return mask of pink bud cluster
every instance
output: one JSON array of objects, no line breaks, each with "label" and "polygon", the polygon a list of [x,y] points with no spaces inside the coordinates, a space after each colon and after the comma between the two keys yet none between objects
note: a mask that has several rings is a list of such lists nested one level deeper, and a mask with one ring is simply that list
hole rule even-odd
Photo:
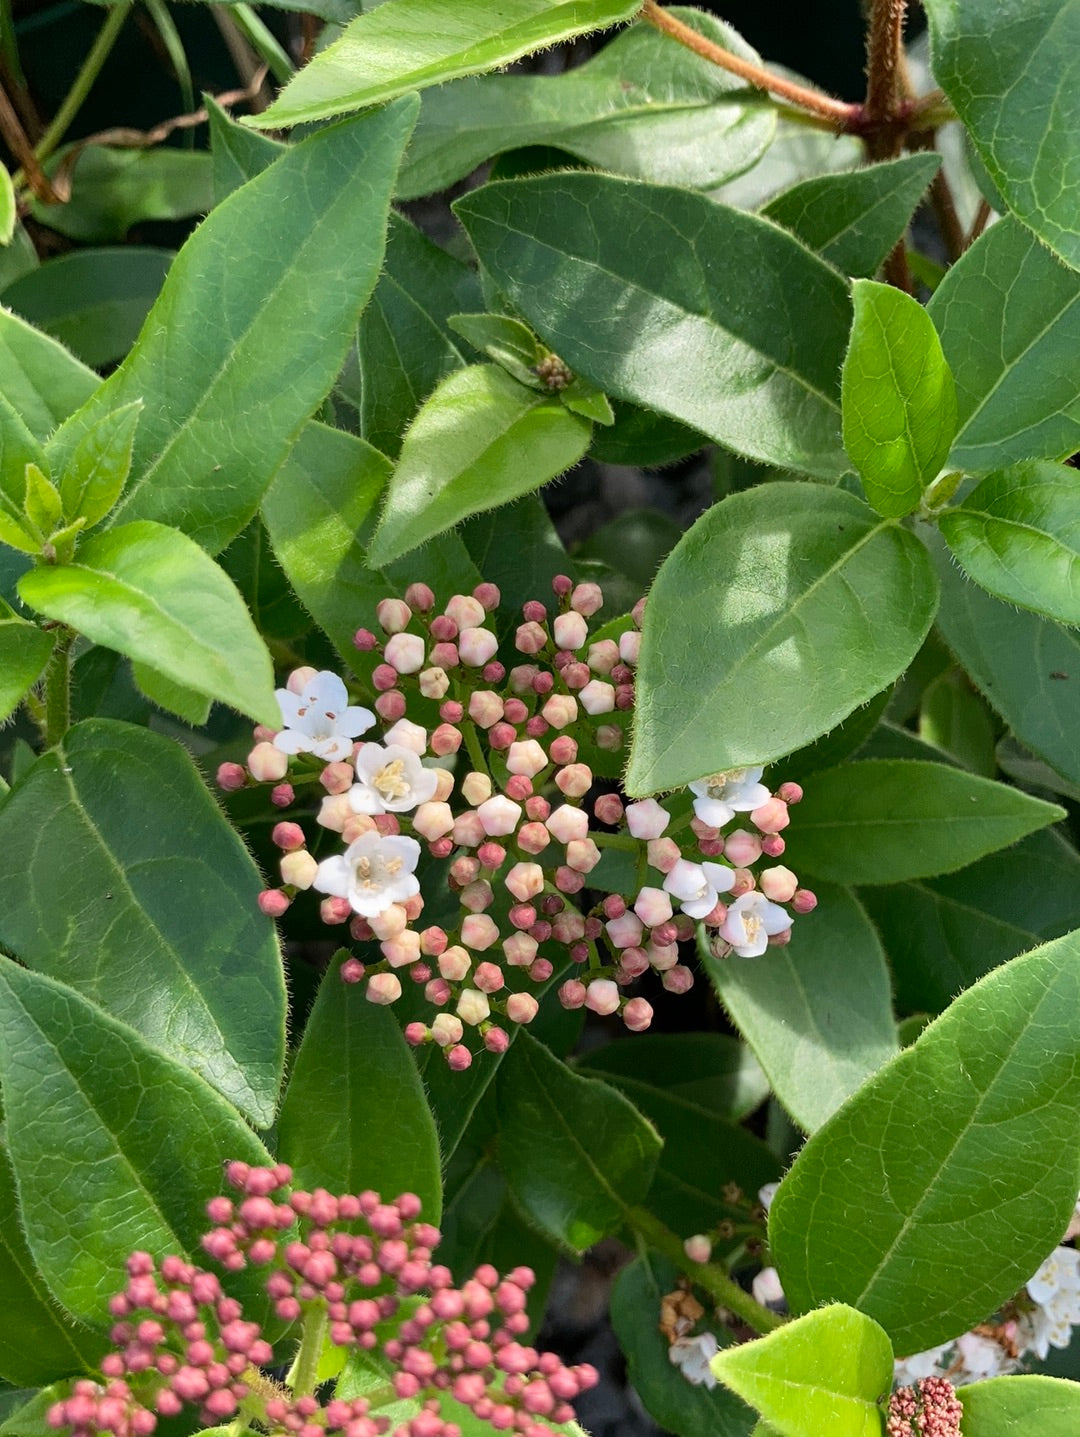
[{"label": "pink bud cluster", "polygon": [[[419,1410],[393,1428],[392,1437],[460,1437],[461,1428],[441,1415],[441,1399],[448,1395],[498,1432],[550,1437],[550,1427],[573,1419],[572,1400],[596,1384],[597,1374],[588,1364],[571,1367],[521,1341],[529,1326],[525,1303],[535,1275],[523,1266],[502,1277],[486,1263],[460,1286],[431,1257],[441,1238],[437,1229],[420,1221],[420,1200],[410,1193],[385,1203],[375,1191],[335,1196],[324,1190],[290,1192],[291,1170],[285,1165],[258,1169],[235,1161],[226,1173],[239,1198],[217,1197],[206,1208],[213,1226],[203,1240],[204,1250],[229,1272],[250,1266],[266,1270],[265,1288],[278,1318],[290,1323],[325,1317],[330,1341],[341,1348],[363,1350],[389,1374],[381,1405],[412,1398]],[[390,1420],[373,1414],[369,1399],[333,1400],[323,1407],[310,1393],[293,1394],[257,1372],[274,1357],[256,1322],[245,1321],[239,1302],[225,1295],[216,1275],[174,1256],[156,1265],[147,1253],[134,1253],[128,1262],[128,1285],[111,1301],[113,1350],[101,1363],[106,1385],[79,1380],[68,1398],[50,1407],[47,1424],[79,1436],[150,1437],[159,1419],[193,1407],[206,1426],[228,1422],[243,1408],[243,1418],[302,1437],[377,1437],[391,1430]]]},{"label": "pink bud cluster", "polygon": [[953,1387],[946,1379],[939,1377],[921,1378],[914,1386],[897,1388],[890,1397],[886,1425],[887,1437],[960,1437],[960,1426],[963,1410]]},{"label": "pink bud cluster", "polygon": [[[350,703],[336,676],[298,669],[281,696],[308,730],[260,731],[246,768],[218,774],[225,788],[252,778],[273,785],[272,801],[287,804],[305,780],[324,790],[316,822],[341,836],[346,851],[320,862],[309,852],[303,826],[283,820],[272,831],[281,856],[281,885],[261,895],[262,910],[279,918],[303,889],[320,891],[322,921],[347,928],[359,948],[341,970],[346,981],[364,981],[369,1000],[388,1005],[402,997],[404,977],[421,989],[436,1016],[405,1028],[410,1043],[437,1045],[453,1070],[467,1068],[477,1048],[503,1052],[514,1025],[531,1023],[540,1006],[535,992],[570,962],[577,969],[557,987],[562,1005],[620,1017],[632,1032],[649,1028],[653,1010],[646,998],[627,991],[650,970],[669,992],[686,992],[695,979],[679,953],[703,920],[714,953],[754,956],[789,939],[792,914],[809,912],[817,901],[787,867],[754,865],[783,855],[789,806],[802,798],[798,784],[784,784],[774,795],[760,783],[760,769],[713,775],[677,801],[628,803],[599,784],[587,757],[620,748],[632,713],[644,604],[594,637],[589,625],[604,603],[600,585],[555,577],[553,616],[539,599],[526,602],[511,644],[521,662],[505,667],[490,616],[501,600],[497,586],[486,583],[438,608],[432,590],[422,583],[376,606],[381,635],[360,629],[354,641],[370,659],[374,710],[386,725],[381,740],[343,740],[374,714],[348,706],[351,726],[337,733],[335,703]],[[456,921],[446,927],[423,923],[424,897],[414,871],[423,850],[446,865],[446,881],[460,903]],[[633,855],[634,888],[623,894],[590,877],[610,848]],[[351,759],[320,762],[311,745],[325,752],[351,750]],[[724,830],[737,813],[750,826]]]}]

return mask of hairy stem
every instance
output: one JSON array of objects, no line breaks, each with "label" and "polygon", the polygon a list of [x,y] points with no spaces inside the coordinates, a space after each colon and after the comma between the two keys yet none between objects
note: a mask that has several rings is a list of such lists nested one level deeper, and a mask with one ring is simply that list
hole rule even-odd
[{"label": "hairy stem", "polygon": [[307,1396],[314,1393],[317,1385],[319,1363],[322,1355],[328,1324],[328,1315],[325,1305],[321,1301],[312,1305],[304,1315],[300,1344],[287,1380],[294,1396]]},{"label": "hairy stem", "polygon": [[860,114],[860,107],[840,101],[819,92],[772,74],[761,66],[747,61],[713,42],[667,12],[654,0],[645,0],[640,17],[703,58],[740,77],[752,85],[769,93],[780,96],[799,108],[823,117],[839,128],[846,128]]},{"label": "hairy stem", "polygon": [[[899,79],[902,61],[903,31],[907,0],[873,0],[867,39],[867,71],[868,81],[864,112],[867,124],[880,134],[896,116],[900,97]],[[891,154],[899,154],[900,138],[898,133],[895,138],[888,136]],[[884,154],[873,158],[885,158]]]},{"label": "hairy stem", "polygon": [[70,687],[71,679],[71,655],[76,636],[74,631],[63,628],[46,669],[43,683],[44,693],[43,736],[47,747],[52,747],[61,742],[71,725]]}]

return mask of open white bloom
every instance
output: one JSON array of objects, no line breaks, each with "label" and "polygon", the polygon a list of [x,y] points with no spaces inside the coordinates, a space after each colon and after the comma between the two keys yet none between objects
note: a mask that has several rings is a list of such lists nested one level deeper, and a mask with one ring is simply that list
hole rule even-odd
[{"label": "open white bloom", "polygon": [[348,847],[344,853],[321,861],[312,886],[320,892],[347,899],[355,912],[366,918],[376,917],[395,904],[402,904],[419,892],[419,883],[414,873],[421,851],[418,841],[406,836],[383,836],[374,830],[363,835]]},{"label": "open white bloom", "polygon": [[766,951],[769,937],[791,928],[792,918],[782,907],[769,901],[761,892],[753,891],[740,896],[728,909],[727,916],[719,931],[722,938],[731,945],[740,957],[758,957]]},{"label": "open white bloom", "polygon": [[1041,1359],[1047,1358],[1049,1347],[1064,1348],[1069,1345],[1073,1325],[1080,1322],[1080,1251],[1070,1247],[1059,1246],[1049,1255],[1026,1285],[1028,1295],[1037,1306],[1033,1312],[1023,1314],[1020,1320],[1021,1341]]},{"label": "open white bloom", "polygon": [[348,794],[350,806],[354,812],[371,815],[409,811],[432,799],[438,784],[438,773],[434,770],[424,768],[415,751],[400,745],[382,746],[369,742],[361,748],[356,760],[356,769],[359,782],[351,787]]},{"label": "open white bloom", "polygon": [[365,708],[349,706],[347,690],[342,680],[329,670],[314,674],[298,694],[286,689],[278,689],[275,694],[281,711],[284,727],[273,740],[274,747],[287,754],[310,752],[329,762],[346,759],[351,755],[353,740],[375,724],[376,716]]},{"label": "open white bloom", "polygon": [[750,812],[768,801],[772,794],[760,781],[763,771],[762,766],[732,770],[712,775],[689,785],[690,791],[696,795],[693,806],[697,817],[701,822],[715,828],[721,828],[733,818],[736,812]]},{"label": "open white bloom", "polygon": [[695,1337],[680,1336],[669,1347],[669,1358],[673,1365],[677,1366],[686,1380],[695,1385],[704,1385],[710,1389],[716,1386],[717,1380],[709,1365],[711,1358],[715,1356],[719,1349],[715,1336],[708,1331]]},{"label": "open white bloom", "polygon": [[699,919],[706,917],[718,903],[720,893],[729,892],[735,884],[735,872],[723,865],[707,862],[696,864],[680,858],[665,877],[663,890],[679,901],[682,911],[692,918]]}]

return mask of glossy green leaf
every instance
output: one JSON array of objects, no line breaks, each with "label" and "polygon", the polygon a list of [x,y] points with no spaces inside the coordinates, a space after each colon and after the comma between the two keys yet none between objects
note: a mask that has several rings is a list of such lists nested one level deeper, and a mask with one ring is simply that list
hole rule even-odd
[{"label": "glossy green leaf", "polygon": [[813,776],[787,833],[785,860],[799,873],[851,884],[894,883],[954,871],[1064,817],[1064,810],[1017,790],[948,765],[917,761],[867,759],[848,763]]},{"label": "glossy green leaf", "polygon": [[180,718],[191,727],[200,728],[207,722],[212,704],[211,699],[167,678],[149,666],[138,661],[132,661],[132,676],[139,691],[157,707]]},{"label": "glossy green leaf", "polygon": [[26,486],[25,513],[31,524],[42,534],[51,534],[59,523],[62,511],[62,506],[59,492],[37,464],[29,462],[25,467],[25,482]]},{"label": "glossy green leaf", "polygon": [[278,1158],[292,1165],[297,1185],[310,1190],[320,1185],[334,1192],[378,1191],[388,1201],[407,1191],[418,1195],[423,1203],[423,1220],[439,1225],[442,1196],[439,1147],[435,1126],[413,1058],[393,1013],[367,1000],[362,985],[344,983],[340,973],[342,954],[326,971],[293,1066],[277,1124]]},{"label": "glossy green leaf", "polygon": [[10,896],[0,916],[0,942],[31,968],[62,981],[139,1032],[158,1049],[192,1068],[261,1126],[268,1126],[275,1112],[284,1053],[285,993],[274,925],[257,911],[260,875],[180,746],[147,730],[105,719],[91,719],[70,729],[62,747],[41,757],[0,809],[0,874]]},{"label": "glossy green leaf", "polygon": [[[398,183],[399,197],[411,198],[447,188],[489,158],[509,150],[549,143],[608,172],[695,188],[713,187],[750,166],[765,150],[775,130],[775,108],[736,77],[679,46],[650,25],[636,25],[618,34],[586,63],[555,75],[484,76],[427,91]],[[675,5],[670,13],[710,40],[758,65],[761,57],[729,26],[700,10]]]},{"label": "glossy green leaf", "polygon": [[592,431],[588,422],[568,412],[558,399],[524,387],[495,365],[481,365],[457,370],[446,378],[424,404],[403,439],[400,457],[389,483],[379,524],[368,550],[368,562],[380,568],[476,512],[496,507],[535,489],[574,465],[586,452]]},{"label": "glossy green leaf", "polygon": [[963,1430],[972,1437],[1007,1437],[1026,1430],[1039,1433],[1039,1437],[1072,1437],[1080,1426],[1080,1383],[1039,1375],[1020,1375],[993,1378],[960,1388],[957,1394],[964,1409]]},{"label": "glossy green leaf", "polygon": [[951,560],[943,543],[930,541],[944,595],[938,624],[947,643],[989,702],[1005,720],[1022,743],[1067,778],[1080,784],[1080,754],[1075,737],[1080,730],[1080,638],[1075,631],[997,600],[967,579]]},{"label": "glossy green leaf", "polygon": [[959,428],[949,462],[979,472],[1034,458],[1059,459],[1080,446],[1080,380],[1071,361],[1080,343],[1080,275],[1060,263],[1027,229],[1009,217],[992,226],[951,268],[927,306],[956,382]]},{"label": "glossy green leaf", "polygon": [[0,165],[0,245],[5,247],[10,244],[14,236],[18,213],[16,199],[10,173],[5,166]]},{"label": "glossy green leaf", "polygon": [[144,520],[107,531],[81,544],[74,563],[36,568],[18,582],[21,599],[47,617],[70,625],[94,641],[148,664],[173,681],[227,704],[273,728],[280,723],[270,656],[232,582],[192,539],[163,525]]},{"label": "glossy green leaf", "polygon": [[649,1251],[622,1269],[615,1282],[611,1298],[611,1322],[626,1358],[631,1385],[653,1418],[665,1431],[681,1437],[747,1437],[754,1425],[754,1412],[724,1386],[691,1385],[669,1358],[669,1343],[658,1327],[661,1299],[678,1288],[680,1276],[668,1262]]},{"label": "glossy green leaf", "polygon": [[986,477],[962,504],[941,514],[938,524],[950,548],[969,576],[999,598],[1070,625],[1080,625],[1080,478],[1074,468],[1032,460]]},{"label": "glossy green leaf", "polygon": [[851,1307],[832,1305],[796,1320],[755,1341],[724,1349],[710,1364],[715,1375],[763,1415],[782,1437],[817,1437],[826,1432],[832,1437],[878,1437],[882,1430],[882,1400],[891,1389],[893,1374],[893,1352],[887,1333],[869,1317]]},{"label": "glossy green leaf", "polygon": [[5,289],[26,274],[37,268],[40,262],[32,240],[21,221],[17,221],[12,238],[6,247],[0,248],[0,301]]},{"label": "glossy green leaf", "polygon": [[756,209],[795,183],[826,174],[853,171],[865,165],[865,147],[854,136],[829,133],[780,118],[773,141],[757,164],[712,192],[712,197],[722,203],[744,209]]},{"label": "glossy green leaf", "polygon": [[64,515],[69,522],[82,517],[87,527],[94,525],[107,514],[118,497],[130,470],[133,444],[142,408],[141,401],[134,401],[106,414],[85,433],[68,460],[59,485]]},{"label": "glossy green leaf", "polygon": [[[121,242],[133,225],[149,221],[174,220],[205,213],[212,206],[211,159],[206,152],[159,145],[147,148],[117,148],[95,144],[68,148],[58,151],[45,168],[54,175],[61,166],[70,177],[71,197],[61,204],[46,204],[35,199],[31,207],[35,220],[73,240],[97,243]],[[73,170],[70,157],[77,148]]]},{"label": "glossy green leaf", "polygon": [[769,774],[769,782],[774,787],[786,780],[804,781],[807,775],[835,766],[855,753],[860,752],[871,737],[876,734],[892,697],[892,689],[885,689],[851,715],[835,728],[805,747],[779,761]]},{"label": "glossy green leaf", "polygon": [[0,599],[0,722],[8,718],[43,671],[55,645],[55,634],[45,631],[17,616],[7,603]]},{"label": "glossy green leaf", "polygon": [[722,1117],[736,1121],[748,1115],[768,1097],[769,1083],[755,1056],[742,1042],[721,1033],[646,1034],[607,1043],[581,1056],[575,1063],[575,1069],[622,1087],[624,1082],[651,1085],[704,1107]]},{"label": "glossy green leaf", "polygon": [[99,377],[55,341],[0,305],[0,371],[4,376],[3,394],[7,401],[38,440],[44,440],[56,426],[82,405],[99,386]]},{"label": "glossy green leaf", "polygon": [[813,914],[796,917],[789,946],[769,950],[761,960],[718,959],[702,954],[704,966],[725,1007],[758,1058],[778,1099],[805,1131],[813,1132],[878,1068],[898,1051],[889,975],[879,939],[860,904],[847,890],[826,884],[816,890],[820,904]]},{"label": "glossy green leaf", "polygon": [[662,1145],[654,1130],[618,1092],[603,1083],[575,1075],[527,1032],[521,1031],[504,1058],[497,1077],[500,1164],[516,1202],[527,1218],[557,1243],[579,1253],[621,1226],[623,1211],[643,1198],[649,1187]]},{"label": "glossy green leaf", "polygon": [[954,669],[935,679],[924,692],[919,717],[919,734],[922,739],[953,758],[964,767],[985,777],[995,777],[997,770],[995,752],[996,722],[988,707],[962,671]]},{"label": "glossy green leaf", "polygon": [[214,204],[219,203],[279,158],[286,148],[282,143],[236,122],[212,97],[206,96],[204,100],[208,115],[212,169]]},{"label": "glossy green leaf", "polygon": [[954,383],[931,319],[918,302],[895,287],[869,280],[857,280],[853,286],[854,322],[842,375],[843,440],[872,506],[885,516],[901,517],[915,510],[925,489],[944,464],[956,429],[956,403]]},{"label": "glossy green leaf", "polygon": [[786,228],[846,275],[872,277],[901,237],[911,216],[941,163],[937,154],[920,153],[859,169],[847,174],[817,176],[797,183],[769,201],[761,212]]},{"label": "glossy green leaf", "polygon": [[885,1327],[900,1354],[923,1350],[965,1331],[1017,1291],[1061,1237],[1074,1207],[1080,1176],[1080,935],[1072,934],[1011,961],[966,991],[908,1048],[875,1075],[806,1145],[783,1182],[770,1211],[770,1244],[789,1302],[796,1313],[826,1301],[850,1302]]},{"label": "glossy green leaf", "polygon": [[[778,227],[690,192],[587,173],[563,173],[490,184],[458,201],[455,207],[486,269],[541,336],[573,369],[605,392],[667,413],[750,458],[835,479],[848,466],[839,444],[839,372],[852,312],[845,284],[836,272]],[[798,324],[782,297],[795,290],[801,294]],[[726,256],[722,266],[709,262],[719,252]]]},{"label": "glossy green leaf", "polygon": [[1080,162],[1080,102],[1076,81],[1079,76],[1080,4],[1077,0],[1004,0],[989,8],[980,0],[926,0],[935,79],[944,89],[974,141],[979,156],[1013,213],[1069,264],[1080,268],[1080,233],[1073,193]]},{"label": "glossy green leaf", "polygon": [[438,0],[393,0],[353,19],[341,36],[295,76],[270,108],[246,121],[258,128],[279,128],[341,114],[466,75],[501,67],[532,51],[631,19],[639,7],[639,0],[506,0],[495,12],[485,0],[457,0],[450,10]]},{"label": "glossy green leaf", "polygon": [[131,245],[80,250],[50,260],[6,289],[3,302],[66,346],[86,364],[102,368],[125,358],[161,289],[174,255],[172,250]]},{"label": "glossy green leaf", "polygon": [[647,605],[638,678],[636,723],[626,787],[635,795],[676,787],[713,772],[768,761],[800,748],[830,729],[892,681],[915,656],[934,616],[938,593],[932,570],[913,535],[876,515],[853,495],[821,486],[770,483],[730,497],[706,512],[672,551],[658,573]]},{"label": "glossy green leaf", "polygon": [[615,400],[612,404],[614,418],[613,427],[595,430],[590,454],[601,462],[629,466],[652,467],[672,463],[703,448],[708,442],[704,436],[670,418],[648,409]]},{"label": "glossy green leaf", "polygon": [[134,1250],[195,1252],[205,1225],[204,1203],[221,1188],[223,1162],[234,1158],[261,1165],[272,1161],[241,1116],[198,1076],[66,986],[0,958],[0,1081],[3,1085],[8,1141],[26,1237],[34,1259],[55,1296],[77,1317],[92,1324],[108,1323],[108,1299],[122,1284],[125,1258]]},{"label": "glossy green leaf", "polygon": [[[404,102],[314,134],[217,207],[179,253],[131,355],[87,405],[65,425],[58,443],[68,453],[104,412],[139,397],[146,406],[137,434],[131,479],[114,514],[116,520],[152,519],[176,525],[214,553],[246,525],[302,423],[329,390],[348,349],[359,312],[369,296],[382,261],[387,207],[394,173],[415,114],[416,100]],[[273,246],[266,245],[266,214],[275,215]]]},{"label": "glossy green leaf", "polygon": [[506,315],[489,313],[463,314],[450,315],[448,322],[451,330],[460,335],[479,353],[485,354],[521,383],[538,389],[544,384],[535,371],[535,366],[547,351],[523,322]]}]

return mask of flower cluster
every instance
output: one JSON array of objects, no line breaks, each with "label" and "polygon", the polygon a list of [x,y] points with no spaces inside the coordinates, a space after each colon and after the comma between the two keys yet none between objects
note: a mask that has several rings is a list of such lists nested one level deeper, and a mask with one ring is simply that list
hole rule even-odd
[{"label": "flower cluster", "polygon": [[323,1407],[311,1392],[294,1393],[259,1372],[274,1356],[257,1322],[245,1320],[240,1303],[225,1294],[216,1275],[176,1256],[156,1264],[148,1253],[134,1253],[128,1261],[128,1286],[111,1301],[113,1350],[102,1362],[103,1385],[84,1379],[48,1411],[48,1424],[78,1437],[149,1437],[160,1418],[194,1408],[205,1426],[243,1419],[302,1437],[378,1437],[392,1428],[378,1409],[401,1399],[413,1402],[415,1413],[393,1426],[392,1437],[460,1437],[460,1426],[441,1414],[448,1397],[496,1430],[528,1437],[550,1437],[550,1427],[573,1419],[572,1401],[598,1381],[590,1365],[567,1367],[558,1357],[524,1344],[527,1293],[535,1278],[524,1266],[503,1277],[487,1264],[457,1287],[448,1269],[431,1260],[441,1234],[420,1220],[420,1202],[411,1194],[386,1203],[375,1192],[335,1196],[323,1190],[289,1192],[289,1167],[255,1168],[233,1162],[226,1173],[239,1198],[215,1197],[206,1209],[213,1225],[203,1240],[204,1249],[228,1272],[250,1267],[265,1270],[265,1289],[278,1320],[301,1324],[306,1342],[314,1335],[317,1359],[325,1329],[331,1344],[367,1354],[367,1366],[386,1374],[384,1389],[351,1399],[339,1395]]},{"label": "flower cluster", "polygon": [[[572,964],[557,993],[563,1006],[619,1015],[632,1032],[649,1027],[653,1007],[627,990],[651,970],[671,992],[685,992],[695,981],[679,952],[703,922],[713,954],[755,957],[788,940],[794,914],[809,912],[817,901],[783,865],[755,866],[783,855],[789,805],[802,796],[796,783],[769,792],[759,767],[709,775],[669,801],[624,801],[609,780],[633,710],[644,600],[630,616],[590,633],[590,621],[604,603],[600,586],[559,577],[553,582],[557,614],[533,599],[503,651],[520,661],[506,668],[491,616],[501,600],[497,587],[486,583],[438,608],[431,589],[420,583],[376,606],[381,635],[360,629],[354,639],[370,670],[372,709],[355,706],[338,676],[300,668],[279,692],[283,729],[258,731],[246,766],[224,764],[217,777],[224,788],[267,782],[275,805],[289,807],[304,784],[323,789],[315,823],[341,839],[344,850],[316,858],[300,823],[283,820],[273,830],[281,857],[281,885],[262,894],[263,911],[280,917],[302,889],[320,893],[323,922],[344,927],[362,948],[342,968],[346,981],[364,981],[369,1000],[388,1005],[401,997],[403,975],[420,988],[437,1015],[406,1027],[409,1042],[438,1044],[453,1068],[467,1068],[478,1045],[499,1053],[509,1044],[508,1026],[531,1022],[539,1007],[535,990]],[[441,864],[460,910],[449,925],[424,923],[425,896],[417,873],[424,853]],[[357,743],[381,722],[382,733]]]},{"label": "flower cluster", "polygon": [[892,1393],[889,1402],[886,1426],[887,1437],[960,1437],[960,1426],[963,1410],[952,1385],[941,1377],[920,1378],[912,1387],[901,1387]]}]

